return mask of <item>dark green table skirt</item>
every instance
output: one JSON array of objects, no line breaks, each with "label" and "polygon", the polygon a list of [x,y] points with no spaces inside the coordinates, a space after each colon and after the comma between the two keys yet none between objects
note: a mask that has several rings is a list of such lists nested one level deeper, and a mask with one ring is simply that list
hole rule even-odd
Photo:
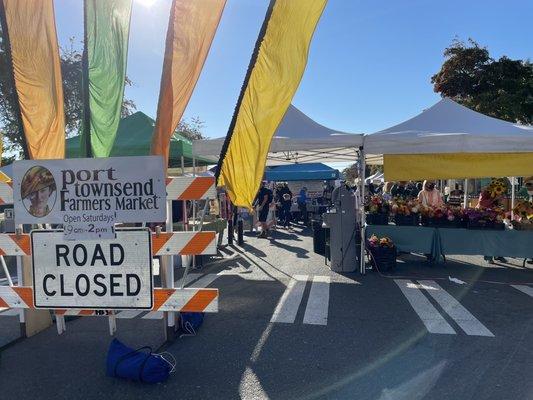
[{"label": "dark green table skirt", "polygon": [[435,260],[442,255],[475,255],[512,257],[519,258],[533,258],[533,231],[501,230],[474,230],[454,228],[438,228],[417,226],[373,225],[368,225],[366,231],[367,239],[373,234],[379,237],[390,237],[400,251],[427,254],[431,254]]},{"label": "dark green table skirt", "polygon": [[497,257],[501,256],[521,258],[533,258],[533,231],[501,230],[503,231],[491,230],[474,230],[450,228],[442,228],[437,230],[440,240],[440,252],[444,255],[478,255],[493,256]]},{"label": "dark green table skirt", "polygon": [[432,227],[412,226],[380,225],[368,225],[366,229],[366,235],[367,239],[373,234],[379,237],[389,237],[394,243],[399,251],[426,254],[431,254],[435,259],[439,254],[439,245],[437,233],[437,229]]}]

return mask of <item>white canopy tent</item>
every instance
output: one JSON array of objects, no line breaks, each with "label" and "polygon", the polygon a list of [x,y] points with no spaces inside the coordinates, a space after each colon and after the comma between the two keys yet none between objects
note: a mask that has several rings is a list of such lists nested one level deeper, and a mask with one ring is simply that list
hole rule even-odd
[{"label": "white canopy tent", "polygon": [[[272,140],[270,151],[267,158],[267,165],[280,165],[298,163],[331,162],[355,162],[357,158],[356,150],[363,144],[363,134],[352,134],[334,130],[319,124],[292,105],[290,105]],[[195,155],[210,158],[216,163],[220,154],[225,138],[218,138],[193,142],[193,151]]]},{"label": "white canopy tent", "polygon": [[364,146],[366,154],[410,154],[433,153],[484,153],[533,152],[533,127],[512,123],[487,116],[469,109],[449,99],[445,98],[418,115],[399,124],[364,137]]},{"label": "white canopy tent", "polygon": [[[384,160],[386,180],[401,180],[434,178],[465,178],[465,206],[467,178],[493,176],[518,175],[530,172],[533,167],[533,127],[512,123],[487,116],[469,109],[449,99],[445,98],[413,118],[392,127],[364,136],[364,163],[379,164]],[[363,251],[361,257],[361,273],[364,273]],[[366,236],[363,222],[362,238]],[[365,212],[361,210],[363,221]]]}]

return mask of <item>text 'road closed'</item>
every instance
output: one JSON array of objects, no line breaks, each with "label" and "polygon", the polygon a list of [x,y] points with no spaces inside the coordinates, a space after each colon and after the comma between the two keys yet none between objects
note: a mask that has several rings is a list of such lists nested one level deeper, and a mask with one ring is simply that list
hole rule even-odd
[{"label": "text 'road closed'", "polygon": [[32,231],[32,248],[34,275],[34,299],[36,308],[77,308],[100,309],[148,309],[152,308],[151,238],[148,230],[132,231],[117,231],[117,239],[76,242],[63,240],[62,231]]}]

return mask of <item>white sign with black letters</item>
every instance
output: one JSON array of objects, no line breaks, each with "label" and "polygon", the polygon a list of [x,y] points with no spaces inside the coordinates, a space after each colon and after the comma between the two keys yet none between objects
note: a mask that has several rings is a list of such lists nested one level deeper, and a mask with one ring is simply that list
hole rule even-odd
[{"label": "white sign with black letters", "polygon": [[63,231],[36,230],[31,232],[33,271],[34,303],[36,308],[59,309],[77,308],[90,309],[151,309],[153,304],[152,254],[151,237],[149,229],[141,230],[117,230],[117,239],[105,239],[97,241],[83,241],[77,242],[64,240]]},{"label": "white sign with black letters", "polygon": [[49,160],[23,160],[15,162],[13,168],[13,193],[16,224],[63,224],[65,237],[74,240],[115,238],[114,224],[128,222],[163,222],[166,218],[166,188],[162,156],[145,156],[143,157],[126,157],[83,159]]}]

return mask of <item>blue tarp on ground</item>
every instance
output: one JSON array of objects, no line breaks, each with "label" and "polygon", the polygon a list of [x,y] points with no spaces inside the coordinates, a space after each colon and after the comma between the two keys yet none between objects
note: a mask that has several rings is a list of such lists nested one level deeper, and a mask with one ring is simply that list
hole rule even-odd
[{"label": "blue tarp on ground", "polygon": [[308,164],[296,164],[268,167],[266,168],[265,175],[265,179],[268,181],[290,181],[313,180],[333,180],[338,179],[340,175],[339,171],[324,164],[320,163],[310,163]]}]

